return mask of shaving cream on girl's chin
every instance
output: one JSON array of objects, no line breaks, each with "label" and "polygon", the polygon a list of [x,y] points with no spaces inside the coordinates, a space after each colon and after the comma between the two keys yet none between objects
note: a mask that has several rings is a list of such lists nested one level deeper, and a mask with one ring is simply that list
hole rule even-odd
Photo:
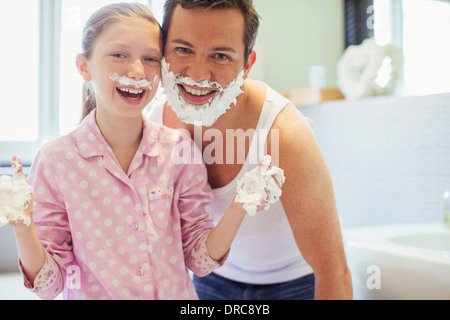
[{"label": "shaving cream on girl's chin", "polygon": [[[176,75],[169,70],[170,65],[164,59],[161,61],[162,79],[162,84],[168,101],[172,108],[181,120],[185,123],[204,126],[208,127],[213,125],[221,115],[222,115],[230,108],[232,104],[236,105],[238,96],[244,92],[241,89],[244,83],[244,70],[241,71],[235,80],[231,81],[227,87],[225,88],[217,82],[211,82],[207,80],[196,82],[189,77],[185,77],[180,75]],[[189,103],[182,98],[179,91],[178,84],[184,84],[217,91],[217,93],[206,103],[202,105],[196,105]]]}]

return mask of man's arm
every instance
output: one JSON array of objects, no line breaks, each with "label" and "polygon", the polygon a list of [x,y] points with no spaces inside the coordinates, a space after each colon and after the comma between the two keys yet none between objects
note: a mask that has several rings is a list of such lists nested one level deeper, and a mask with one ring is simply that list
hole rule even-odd
[{"label": "man's arm", "polygon": [[[333,189],[331,179],[326,165],[313,134],[306,125],[300,113],[292,106],[287,106],[280,114],[274,123],[273,129],[279,129],[279,166],[285,170],[286,179],[283,189],[281,200],[297,244],[303,256],[313,269],[316,280],[315,299],[352,299],[352,286],[350,272],[346,260]],[[271,137],[267,140],[271,142]]]}]

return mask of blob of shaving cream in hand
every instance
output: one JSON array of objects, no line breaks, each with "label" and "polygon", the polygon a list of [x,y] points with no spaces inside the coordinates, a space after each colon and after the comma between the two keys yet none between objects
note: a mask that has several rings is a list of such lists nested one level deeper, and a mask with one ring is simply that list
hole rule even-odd
[{"label": "blob of shaving cream in hand", "polygon": [[[281,185],[285,182],[284,171],[278,167],[273,166],[269,169],[271,161],[271,157],[266,155],[259,166],[252,170],[245,173],[244,177],[237,181],[237,195],[235,201],[243,204],[244,208],[250,216],[254,216],[259,206],[261,206],[265,201],[264,209],[268,210],[271,204],[277,202],[281,194]],[[279,187],[274,179],[275,179],[280,183]]]},{"label": "blob of shaving cream in hand", "polygon": [[21,222],[28,226],[30,225],[31,221],[30,217],[25,216],[24,213],[30,202],[32,193],[32,188],[27,184],[26,180],[21,177],[17,174],[18,169],[14,169],[13,179],[9,176],[0,176],[0,228],[11,222]]}]

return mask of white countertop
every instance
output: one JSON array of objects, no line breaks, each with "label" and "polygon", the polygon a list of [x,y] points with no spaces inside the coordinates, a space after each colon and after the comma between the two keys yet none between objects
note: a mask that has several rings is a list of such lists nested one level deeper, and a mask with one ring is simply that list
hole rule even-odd
[{"label": "white countertop", "polygon": [[0,273],[0,300],[40,300],[38,296],[30,291],[24,287],[22,275],[17,272],[15,273]]}]

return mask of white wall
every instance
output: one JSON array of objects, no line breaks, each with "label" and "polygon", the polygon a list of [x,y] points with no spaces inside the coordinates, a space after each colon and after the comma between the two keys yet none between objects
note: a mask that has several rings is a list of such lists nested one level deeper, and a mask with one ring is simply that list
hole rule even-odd
[{"label": "white wall", "polygon": [[442,198],[444,191],[450,184],[450,94],[402,98],[394,97],[380,97],[349,101],[337,101],[299,109],[303,114],[313,119],[315,123],[315,134],[332,176],[338,209],[343,221],[343,227],[357,227],[401,223],[430,223],[443,221],[442,206]]}]

